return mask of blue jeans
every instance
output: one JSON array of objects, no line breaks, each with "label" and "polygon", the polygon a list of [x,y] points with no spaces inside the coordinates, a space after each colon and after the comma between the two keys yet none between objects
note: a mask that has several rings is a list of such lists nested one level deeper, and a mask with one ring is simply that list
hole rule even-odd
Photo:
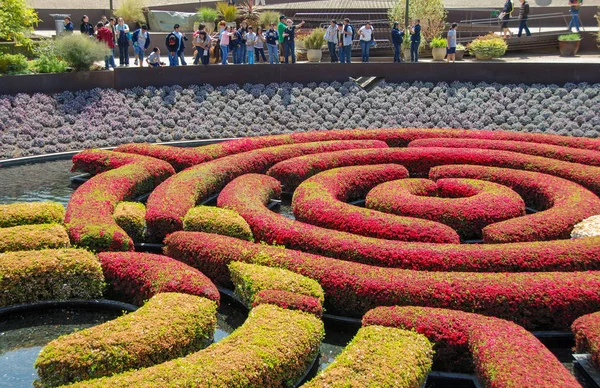
[{"label": "blue jeans", "polygon": [[194,65],[198,65],[200,63],[202,56],[202,54],[204,50],[199,47],[195,47],[194,50],[194,58],[193,63]]},{"label": "blue jeans", "polygon": [[239,46],[237,47],[233,47],[231,48],[233,64],[239,64],[241,63],[240,59],[241,59],[240,55],[241,51]]},{"label": "blue jeans", "polygon": [[168,55],[169,61],[169,65],[172,66],[178,66],[178,59],[177,52],[169,52]]},{"label": "blue jeans", "polygon": [[531,33],[527,25],[527,19],[522,19],[519,24],[518,37],[521,37],[522,35],[523,30],[525,30],[527,36],[531,36]]},{"label": "blue jeans", "polygon": [[295,45],[295,41],[285,41],[284,44],[284,51],[285,63],[288,64],[288,58],[290,54],[291,50],[291,54],[292,64],[296,63]]},{"label": "blue jeans", "polygon": [[183,49],[177,51],[177,56],[181,62],[182,67],[183,66],[186,66],[187,64],[185,60],[185,56],[184,51]]},{"label": "blue jeans", "polygon": [[254,58],[255,53],[253,49],[249,49],[251,50],[247,50],[247,63],[250,64],[254,64],[255,60],[255,56]]},{"label": "blue jeans", "polygon": [[267,46],[268,50],[269,60],[270,64],[275,64],[273,63],[280,64],[279,59],[278,46],[269,44]]},{"label": "blue jeans", "polygon": [[570,32],[574,26],[575,27],[578,33],[580,31],[579,12],[580,11],[570,11],[572,18],[568,28],[569,28]]},{"label": "blue jeans", "polygon": [[336,48],[336,44],[332,42],[328,42],[328,48],[330,56],[330,59],[331,63],[335,63],[338,62],[338,57]]},{"label": "blue jeans", "polygon": [[242,44],[239,49],[240,51],[240,59],[241,59],[240,63],[245,64],[247,63],[247,54],[248,50],[247,49],[247,45],[243,44]]},{"label": "blue jeans", "polygon": [[397,63],[402,62],[401,51],[401,44],[398,44],[394,43],[394,63]]},{"label": "blue jeans", "polygon": [[120,45],[119,48],[119,53],[120,65],[129,65],[129,46]]},{"label": "blue jeans", "polygon": [[112,48],[111,50],[111,54],[106,56],[105,57],[105,68],[107,71],[110,67],[115,68],[116,68],[116,66],[114,58],[114,54],[112,52]]},{"label": "blue jeans", "polygon": [[346,45],[348,46],[343,46],[339,48],[339,55],[340,63],[351,63],[351,45]]},{"label": "blue jeans", "polygon": [[411,48],[410,46],[411,52],[411,62],[417,63],[418,62],[419,52],[420,41],[411,41]]},{"label": "blue jeans", "polygon": [[227,60],[228,62],[229,47],[226,45],[220,45],[221,51],[222,62],[221,63],[222,65],[226,65],[228,64]]},{"label": "blue jeans", "polygon": [[264,63],[265,62],[266,63],[267,61],[264,50],[264,48],[255,48],[254,51],[254,53],[256,60],[257,63],[260,62],[260,58],[262,57]]},{"label": "blue jeans", "polygon": [[364,63],[368,63],[369,61],[369,52],[371,44],[371,41],[366,41],[360,40],[361,50],[362,62]]}]

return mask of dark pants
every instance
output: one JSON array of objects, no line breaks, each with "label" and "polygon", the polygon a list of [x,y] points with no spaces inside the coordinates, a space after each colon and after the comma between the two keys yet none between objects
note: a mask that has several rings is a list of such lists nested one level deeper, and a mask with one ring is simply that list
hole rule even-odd
[{"label": "dark pants", "polygon": [[194,58],[193,63],[194,65],[198,65],[200,63],[202,56],[204,50],[199,47],[195,47],[194,52]]},{"label": "dark pants", "polygon": [[397,63],[402,62],[402,57],[401,44],[394,44],[394,63]]},{"label": "dark pants", "polygon": [[121,45],[119,45],[119,55],[120,65],[129,65],[129,46]]},{"label": "dark pants", "polygon": [[256,63],[259,63],[260,61],[260,57],[262,57],[263,61],[264,62],[266,63],[267,61],[264,50],[264,48],[255,48],[255,59]]},{"label": "dark pants", "polygon": [[420,41],[412,41],[411,44],[411,62],[417,63],[418,62],[419,52]]},{"label": "dark pants", "polygon": [[328,42],[328,48],[330,56],[330,59],[331,63],[335,63],[338,62],[338,58],[337,53],[336,44],[332,42]]},{"label": "dark pants", "polygon": [[351,63],[351,45],[346,45],[348,46],[343,46],[339,47],[339,53],[340,63]]},{"label": "dark pants", "polygon": [[233,61],[233,64],[239,64],[241,63],[240,58],[240,46],[231,48],[232,57]]},{"label": "dark pants", "polygon": [[523,30],[525,30],[527,36],[531,36],[530,30],[529,29],[527,25],[527,19],[521,19],[520,21],[518,33],[518,37],[521,37],[522,35]]},{"label": "dark pants", "polygon": [[295,41],[285,41],[284,44],[284,49],[285,63],[288,64],[288,59],[291,53],[291,62],[292,64],[296,63],[295,45]]},{"label": "dark pants", "polygon": [[242,44],[240,47],[240,54],[239,52],[240,58],[240,63],[242,64],[246,64],[247,62],[247,46],[246,44]]}]

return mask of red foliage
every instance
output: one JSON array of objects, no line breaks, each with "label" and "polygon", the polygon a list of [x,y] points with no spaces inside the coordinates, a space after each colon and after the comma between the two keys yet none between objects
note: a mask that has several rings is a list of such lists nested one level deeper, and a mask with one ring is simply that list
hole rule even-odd
[{"label": "red foliage", "polygon": [[593,364],[600,369],[600,312],[585,315],[575,320],[571,326],[571,328],[575,336],[576,347],[576,351],[580,353],[590,353],[591,355]]},{"label": "red foliage", "polygon": [[207,153],[197,148],[187,148],[158,145],[143,143],[131,143],[119,146],[115,148],[115,152],[119,152],[149,156],[169,162],[177,172],[184,170],[186,168],[215,159]]},{"label": "red foliage", "polygon": [[313,314],[320,318],[321,318],[323,311],[321,304],[317,298],[281,290],[263,290],[256,294],[252,307],[255,307],[261,304],[273,304],[286,309],[299,310]]}]

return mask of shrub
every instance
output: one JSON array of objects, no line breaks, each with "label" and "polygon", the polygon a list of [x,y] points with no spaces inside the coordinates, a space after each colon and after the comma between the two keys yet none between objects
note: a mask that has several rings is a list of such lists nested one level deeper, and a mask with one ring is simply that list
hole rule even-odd
[{"label": "shrub", "polygon": [[600,312],[585,315],[575,320],[571,326],[571,329],[575,336],[575,343],[576,341],[575,350],[579,353],[591,353],[592,362],[596,368],[600,368]]},{"label": "shrub", "polygon": [[29,202],[25,203],[17,203],[5,205],[0,205],[0,228],[23,225],[40,224],[62,223],[64,218],[65,210],[62,204],[54,202]]},{"label": "shrub", "polygon": [[455,361],[452,357],[453,352],[460,354],[467,348],[471,354],[477,376],[482,385],[488,387],[548,387],[552,386],[569,387],[580,387],[579,383],[551,352],[530,333],[514,323],[496,318],[458,311],[418,307],[396,307],[382,307],[369,311],[363,318],[363,325],[391,326],[415,331],[426,336],[435,343],[436,360],[445,359],[451,366]]},{"label": "shrub", "polygon": [[107,252],[98,254],[107,284],[107,297],[111,297],[140,306],[148,299],[159,293],[174,292],[202,296],[219,303],[220,297],[218,290],[210,280],[199,271],[183,263],[165,256],[145,253],[125,252]]},{"label": "shrub", "polygon": [[4,228],[0,228],[0,252],[17,251],[27,251],[43,249],[66,248],[70,247],[70,241],[65,229],[62,225],[52,224],[42,224],[38,225],[27,225]]},{"label": "shrub", "polygon": [[37,56],[34,65],[34,70],[38,73],[58,73],[67,72],[68,64],[59,57],[56,51],[56,48],[53,41],[48,39],[40,42],[36,46],[35,52]]},{"label": "shrub", "polygon": [[19,74],[23,74],[27,73],[28,67],[28,63],[27,59],[24,55],[20,54],[0,54],[0,74],[6,74],[10,75]]},{"label": "shrub", "polygon": [[467,47],[462,44],[458,43],[456,47],[456,50],[459,51],[465,51]]},{"label": "shrub", "polygon": [[245,220],[233,210],[223,209],[211,206],[197,206],[188,211],[183,221],[183,229],[187,231],[195,231],[219,234],[251,241],[254,241],[251,229]]},{"label": "shrub", "polygon": [[131,23],[146,24],[146,18],[144,14],[144,4],[143,0],[124,0],[121,4],[117,9],[113,11],[113,14],[123,18],[126,22]]},{"label": "shrub", "polygon": [[322,303],[318,298],[300,294],[294,292],[278,290],[269,290],[271,289],[261,291],[255,294],[252,304],[253,308],[262,304],[272,304],[285,309],[298,310],[310,313],[321,319],[323,312]]},{"label": "shrub", "polygon": [[431,342],[423,335],[412,332],[391,327],[375,326],[368,326],[360,328],[352,340],[327,368],[316,377],[304,386],[308,388],[337,386],[386,387],[419,388],[423,386],[432,365],[433,350]]},{"label": "shrub", "polygon": [[590,291],[600,287],[600,272],[499,273],[443,272],[415,271],[378,267],[323,257],[298,251],[278,248],[217,235],[192,232],[176,232],[167,237],[165,253],[200,270],[218,284],[229,285],[228,263],[237,261],[283,268],[314,279],[322,286],[326,296],[325,306],[330,313],[348,316],[361,316],[371,308],[388,305],[407,305],[446,308],[472,312],[511,320],[530,330],[538,329],[566,329],[579,316],[600,310],[600,294]]},{"label": "shrub", "polygon": [[0,254],[0,307],[47,300],[90,299],[100,297],[103,285],[103,276],[101,267],[96,257],[91,253],[84,250],[74,249],[51,249],[38,251],[21,251]]},{"label": "shrub", "polygon": [[[447,13],[445,9],[443,0],[410,0],[409,5],[409,23],[416,19],[421,19],[422,33],[425,40],[429,41],[438,36],[444,30]],[[407,0],[396,0],[388,11],[388,17],[390,21],[398,21],[402,22],[405,20],[406,4]]]},{"label": "shrub", "polygon": [[100,325],[60,337],[43,348],[35,363],[39,377],[35,385],[39,387],[53,387],[116,374],[129,370],[149,367],[203,349],[211,343],[216,325],[217,306],[213,301],[192,295],[173,293],[161,293],[153,297],[142,307],[136,311]]},{"label": "shrub", "polygon": [[202,22],[205,22],[214,23],[219,14],[217,10],[212,8],[204,7],[202,7],[197,9],[197,19]]},{"label": "shrub", "polygon": [[271,23],[277,24],[278,23],[280,14],[278,12],[272,11],[265,11],[260,14],[259,19],[259,25],[263,27],[263,28],[267,28],[269,27]]},{"label": "shrub", "polygon": [[127,144],[116,147],[114,151],[118,152],[142,155],[154,157],[168,162],[172,165],[175,171],[179,172],[187,168],[213,159],[209,154],[202,152],[198,149],[190,148],[183,148],[168,146],[145,144],[146,143],[139,144],[134,143],[130,144]]},{"label": "shrub", "polygon": [[312,49],[321,50],[325,44],[325,40],[324,35],[325,31],[321,28],[314,28],[309,35],[304,38],[304,44],[306,49]]},{"label": "shrub", "polygon": [[472,41],[468,46],[469,52],[477,57],[477,59],[487,59],[498,58],[504,55],[506,51],[508,46],[504,39],[494,34],[490,34],[485,36],[479,37]]},{"label": "shrub", "polygon": [[559,35],[558,40],[561,41],[577,41],[581,40],[581,35],[578,33],[569,33],[571,34],[567,34]]},{"label": "shrub", "polygon": [[104,59],[108,52],[108,49],[104,43],[99,42],[81,34],[64,34],[55,41],[56,49],[59,56],[63,59],[76,71],[89,71],[91,66],[96,62]]},{"label": "shrub", "polygon": [[229,5],[225,2],[217,2],[216,4],[216,8],[218,12],[219,15],[227,22],[234,22],[237,18],[239,16],[239,12],[238,8],[233,5]]},{"label": "shrub", "polygon": [[29,35],[40,22],[37,12],[33,8],[28,6],[26,0],[3,0],[0,4],[0,40],[11,42],[15,42],[18,44],[31,45]]},{"label": "shrub", "polygon": [[229,336],[204,350],[192,354],[186,357],[136,371],[132,371],[106,378],[75,384],[72,388],[91,387],[131,387],[147,385],[150,381],[153,386],[238,387],[255,387],[276,388],[293,385],[304,374],[318,352],[324,330],[322,321],[314,316],[303,312],[287,310],[271,305],[261,305],[252,310],[244,324],[238,328]]},{"label": "shrub", "polygon": [[447,41],[445,38],[435,37],[437,38],[433,38],[430,43],[430,48],[446,48],[447,46]]},{"label": "shrub", "polygon": [[144,240],[145,222],[145,217],[146,209],[144,204],[137,202],[121,202],[116,205],[113,217],[118,226],[122,228],[132,239],[135,242],[140,242]]}]

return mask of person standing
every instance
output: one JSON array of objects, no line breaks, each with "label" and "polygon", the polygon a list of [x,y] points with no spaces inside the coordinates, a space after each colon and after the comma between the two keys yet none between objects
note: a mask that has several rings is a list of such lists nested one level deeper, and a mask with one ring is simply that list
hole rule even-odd
[{"label": "person standing", "polygon": [[582,3],[582,0],[569,0],[570,9],[570,13],[572,17],[568,28],[572,33],[572,28],[575,27],[577,32],[580,32],[580,24],[579,15],[580,7]]},{"label": "person standing", "polygon": [[370,47],[372,43],[373,39],[373,29],[369,20],[366,24],[359,29],[360,41],[362,61],[364,63],[369,63],[369,57]]},{"label": "person standing", "polygon": [[239,64],[246,64],[247,62],[247,55],[248,49],[247,45],[248,23],[244,21],[240,24],[240,29],[237,31],[240,33],[241,37],[240,42],[240,46],[239,50],[240,50],[239,56],[241,60]]},{"label": "person standing", "polygon": [[235,28],[232,27],[230,33],[231,31],[230,42],[229,47],[232,53],[233,64],[242,64],[241,57],[241,38],[242,40],[241,32]]},{"label": "person standing", "polygon": [[282,55],[284,54],[284,37],[283,35],[284,31],[287,26],[286,22],[287,18],[286,19],[285,15],[280,15],[279,20],[279,22],[277,26],[277,30],[279,38],[278,37],[279,43],[279,54]]},{"label": "person standing", "polygon": [[258,63],[260,63],[260,58],[262,57],[264,63],[268,62],[267,61],[264,50],[264,45],[266,41],[262,28],[260,26],[258,27],[257,28],[256,37],[254,45],[254,49],[256,61]]},{"label": "person standing", "polygon": [[293,21],[289,18],[287,21],[287,26],[284,32],[284,49],[285,63],[288,64],[288,59],[291,53],[291,58],[292,64],[296,64],[295,41],[295,37],[296,29],[302,27],[305,22],[303,21],[297,25],[293,25]]},{"label": "person standing", "polygon": [[220,33],[220,49],[222,59],[221,64],[224,65],[228,65],[228,60],[230,39],[232,34],[230,33],[229,28],[225,25],[224,24],[224,28]]},{"label": "person standing", "polygon": [[531,33],[527,25],[528,16],[530,11],[530,7],[528,2],[526,1],[528,0],[520,0],[521,6],[520,4],[519,17],[520,22],[519,24],[518,37],[520,38],[522,35],[523,30],[525,30],[527,36],[531,36]]},{"label": "person standing", "polygon": [[420,19],[416,19],[414,26],[410,29],[411,37],[411,44],[410,48],[411,52],[411,63],[418,63],[419,53],[419,49],[421,38],[421,32]]},{"label": "person standing", "polygon": [[275,30],[275,24],[271,22],[270,28],[267,32],[265,38],[266,36],[266,40],[268,51],[270,64],[279,64],[280,60],[278,51],[279,39],[279,35],[277,30]]},{"label": "person standing", "polygon": [[501,27],[503,35],[503,36],[506,40],[509,34],[512,39],[513,34],[511,30],[508,28],[508,23],[510,19],[512,13],[514,9],[514,5],[512,1],[513,0],[506,0],[503,7],[501,14],[500,14],[502,22]]},{"label": "person standing", "polygon": [[169,61],[169,66],[178,66],[178,60],[177,53],[179,46],[179,41],[177,36],[173,31],[166,36],[165,43],[167,49]]},{"label": "person standing", "polygon": [[455,63],[455,57],[457,42],[457,34],[456,30],[458,25],[456,24],[458,23],[452,23],[450,30],[448,31],[447,38],[447,63],[451,63],[449,62]]},{"label": "person standing", "polygon": [[340,61],[342,63],[351,63],[351,53],[354,33],[353,28],[350,24],[350,20],[347,18],[345,18],[343,23],[342,32],[341,48]]},{"label": "person standing", "polygon": [[337,33],[337,24],[335,20],[331,20],[329,25],[325,32],[324,38],[327,42],[329,52],[330,56],[330,63],[334,63],[338,62],[337,49],[337,42],[338,44],[337,38],[338,34]]},{"label": "person standing", "polygon": [[184,41],[188,40],[184,33],[180,32],[180,26],[179,24],[175,24],[173,33],[178,39],[178,48],[176,52],[176,61],[180,60],[182,66],[186,66],[187,64],[185,60],[185,46]]},{"label": "person standing", "polygon": [[404,32],[399,26],[399,22],[394,22],[393,27],[391,33],[392,37],[392,41],[394,48],[394,63],[402,63],[403,61],[402,56],[402,52],[401,47],[403,42],[404,36]]},{"label": "person standing", "polygon": [[129,29],[128,25],[124,23],[124,18],[120,17],[117,24],[116,29],[118,36],[119,56],[120,62],[120,66],[129,66],[129,39],[128,37]]},{"label": "person standing", "polygon": [[252,25],[247,28],[248,31],[246,35],[247,57],[247,63],[250,64],[254,64],[255,62],[255,54],[254,47],[256,42],[257,36],[253,31]]},{"label": "person standing", "polygon": [[69,16],[66,16],[64,19],[64,32],[67,33],[73,33],[74,29],[74,26]]},{"label": "person standing", "polygon": [[89,21],[88,15],[84,15],[81,19],[82,23],[80,27],[80,31],[82,35],[93,36],[94,34],[94,27]]},{"label": "person standing", "polygon": [[201,43],[200,43],[198,52],[201,54],[201,62],[204,66],[209,64],[210,51],[212,44],[212,40],[211,36],[207,33],[205,29],[201,29],[199,33],[199,37],[201,38]]},{"label": "person standing", "polygon": [[113,34],[110,29],[101,22],[98,22],[96,27],[97,31],[96,37],[98,41],[105,43],[110,50],[110,54],[105,56],[105,70],[109,70],[110,68],[114,69],[116,66],[114,59],[114,46],[115,48]]}]

